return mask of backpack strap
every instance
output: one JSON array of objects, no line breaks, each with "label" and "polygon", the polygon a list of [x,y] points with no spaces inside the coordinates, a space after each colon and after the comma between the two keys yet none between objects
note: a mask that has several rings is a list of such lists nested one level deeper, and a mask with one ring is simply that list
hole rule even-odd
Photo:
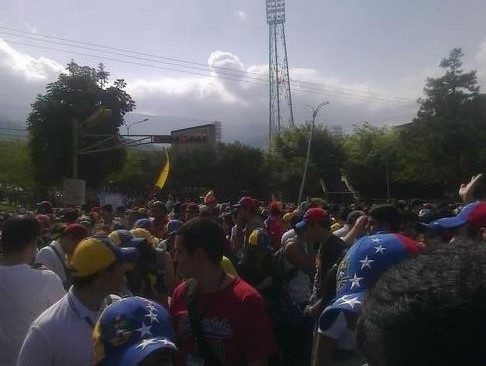
[{"label": "backpack strap", "polygon": [[62,265],[63,269],[65,273],[66,279],[66,283],[63,283],[64,287],[66,290],[70,287],[71,283],[71,274],[66,265],[66,264],[65,260],[61,254],[53,244],[50,244],[49,246],[54,252],[58,258]]},{"label": "backpack strap", "polygon": [[198,285],[195,279],[188,280],[184,298],[187,309],[191,327],[195,340],[197,354],[202,357],[211,365],[221,366],[215,355],[213,350],[210,346],[204,335],[201,322],[204,314],[198,315],[196,302],[198,289]]}]

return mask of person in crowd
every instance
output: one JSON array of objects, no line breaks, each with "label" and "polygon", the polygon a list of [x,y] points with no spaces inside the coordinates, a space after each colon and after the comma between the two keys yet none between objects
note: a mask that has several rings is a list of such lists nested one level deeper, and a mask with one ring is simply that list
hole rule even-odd
[{"label": "person in crowd", "polygon": [[356,337],[358,348],[370,366],[410,366],[449,366],[462,365],[477,366],[484,365],[486,358],[486,334],[484,329],[486,301],[486,248],[483,243],[466,239],[458,239],[452,244],[443,243],[426,249],[419,257],[404,262],[392,268],[380,277],[375,286],[369,290],[362,306],[357,328]]},{"label": "person in crowd", "polygon": [[370,236],[366,236],[357,241],[348,251],[339,266],[336,279],[336,296],[323,311],[318,320],[318,333],[314,343],[312,366],[344,365],[351,366],[362,366],[362,360],[356,350],[354,333],[365,293],[373,287],[380,275],[392,266],[406,259],[419,253],[421,246],[416,242],[400,234],[392,233],[379,233]]},{"label": "person in crowd", "polygon": [[244,249],[248,243],[249,237],[255,228],[264,228],[265,225],[259,213],[259,201],[249,196],[245,196],[240,199],[238,203],[234,206],[237,210],[236,225],[233,227],[231,237],[231,246],[236,254],[237,259],[241,259]]},{"label": "person in crowd", "polygon": [[482,241],[486,241],[486,201],[476,201],[465,206],[456,216],[452,217],[442,218],[423,225],[431,231],[441,233],[443,236],[444,232],[449,232],[452,237],[451,241],[455,241],[461,238],[463,239],[467,238],[473,240]]},{"label": "person in crowd", "polygon": [[[129,290],[136,295],[145,297],[157,302],[168,308],[168,298],[174,289],[176,280],[174,267],[172,259],[168,252],[164,249],[156,247],[147,240],[147,236],[137,236],[127,230],[117,230],[109,234],[109,238],[118,246],[126,248],[136,248],[139,256],[133,267],[126,274],[128,280],[127,283]],[[144,229],[135,229],[139,231]]]},{"label": "person in crowd", "polygon": [[347,235],[354,226],[356,222],[359,217],[364,215],[363,211],[356,210],[351,212],[347,215],[346,220],[344,226],[337,230],[332,232],[334,235],[342,239],[343,238]]},{"label": "person in crowd", "polygon": [[242,261],[238,264],[238,270],[240,277],[253,287],[263,296],[268,289],[272,287],[273,283],[273,274],[274,276],[272,261],[272,245],[269,236],[265,230],[260,228],[254,230],[249,239],[249,244],[245,250]]},{"label": "person in crowd", "polygon": [[175,252],[175,246],[174,248],[175,242],[175,234],[180,227],[182,226],[183,222],[184,221],[173,219],[175,220],[170,220],[167,225],[166,232],[166,238],[160,242],[157,246],[159,248],[167,250],[173,259]]},{"label": "person in crowd", "polygon": [[51,202],[47,201],[43,201],[37,204],[37,214],[50,216],[52,219],[53,211],[53,207]]},{"label": "person in crowd", "polygon": [[141,297],[129,297],[113,303],[104,309],[93,331],[93,338],[95,354],[95,366],[183,366],[182,360],[175,344],[175,333],[172,326],[169,312],[156,303]]},{"label": "person in crowd", "polygon": [[102,224],[104,228],[104,230],[108,233],[118,228],[119,224],[115,219],[115,217],[113,211],[113,206],[110,204],[104,204],[101,208],[100,214],[101,216]]},{"label": "person in crowd", "polygon": [[68,258],[71,258],[77,246],[81,241],[89,236],[88,230],[83,226],[79,224],[72,224],[64,228],[57,240],[53,240],[51,244],[40,249],[35,258],[34,262],[43,265],[55,273],[61,280],[65,289],[68,290],[71,285],[71,274],[68,268]]},{"label": "person in crowd", "polygon": [[164,238],[166,231],[166,227],[169,221],[168,212],[166,205],[159,201],[155,201],[151,206],[151,210],[152,220],[150,230],[151,233],[158,238]]},{"label": "person in crowd", "polygon": [[184,221],[188,221],[195,217],[199,216],[199,205],[195,203],[188,203],[185,208],[185,214]]},{"label": "person in crowd", "polygon": [[269,212],[270,216],[265,220],[265,226],[268,232],[273,249],[276,251],[280,248],[281,244],[281,238],[285,231],[284,228],[284,224],[282,220],[281,213],[281,209],[282,203],[275,201],[271,201],[269,208]]},{"label": "person in crowd", "polygon": [[35,219],[29,216],[12,216],[3,223],[2,234],[0,245],[1,250],[0,265],[0,314],[0,365],[15,365],[22,343],[31,323],[45,310],[60,299],[65,293],[60,279],[52,271],[30,266],[35,256],[35,243],[40,234],[39,224]]},{"label": "person in crowd", "polygon": [[315,268],[315,274],[312,293],[306,311],[312,319],[316,319],[321,312],[326,303],[335,295],[334,281],[328,282],[328,273],[332,267],[338,264],[344,253],[346,247],[345,243],[331,232],[331,222],[329,217],[323,209],[319,208],[312,208],[307,211],[302,220],[296,227],[304,231],[306,240],[310,243],[318,245],[318,250]]},{"label": "person in crowd", "polygon": [[119,223],[119,227],[116,228],[118,229],[128,229],[132,226],[128,226],[128,222],[127,209],[123,206],[118,206],[116,209],[116,215],[115,220]]},{"label": "person in crowd", "polygon": [[107,296],[123,290],[125,279],[125,262],[135,262],[138,251],[134,248],[118,248],[108,237],[90,237],[80,242],[73,254],[70,265],[73,285],[65,296],[39,316],[32,324],[27,334],[21,349],[17,365],[22,366],[36,365],[41,366],[62,366],[66,365],[75,366],[85,366],[94,364],[94,356],[92,340],[92,334],[94,326],[100,314],[101,306]]},{"label": "person in crowd", "polygon": [[291,213],[290,222],[289,224],[290,226],[289,230],[285,232],[282,236],[281,243],[280,247],[281,247],[291,238],[295,237],[297,234],[295,227],[296,224],[302,221],[303,213],[301,214],[299,213],[301,212],[296,210]]},{"label": "person in crowd", "polygon": [[359,217],[356,223],[343,240],[349,246],[353,245],[359,237],[367,234],[386,233],[390,233],[399,232],[401,227],[401,217],[397,208],[390,204],[384,204],[382,205],[377,205],[370,210],[369,215],[364,215]]},{"label": "person in crowd", "polygon": [[183,277],[193,279],[180,285],[174,292],[170,310],[175,326],[177,337],[177,343],[188,364],[213,366],[266,365],[268,357],[276,352],[276,347],[270,324],[263,300],[256,290],[241,279],[227,274],[220,266],[225,238],[224,232],[220,225],[212,219],[201,217],[186,222],[176,233],[176,259]]}]

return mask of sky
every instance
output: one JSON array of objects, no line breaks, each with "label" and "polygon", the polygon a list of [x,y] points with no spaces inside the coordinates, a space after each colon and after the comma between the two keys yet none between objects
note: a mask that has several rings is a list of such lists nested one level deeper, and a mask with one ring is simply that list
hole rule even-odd
[{"label": "sky", "polygon": [[[36,95],[43,92],[47,83],[55,80],[71,59],[80,64],[94,66],[103,61],[112,79],[123,78],[127,83],[127,90],[137,102],[136,113],[125,116],[130,123],[149,117],[147,122],[133,126],[131,133],[167,133],[171,130],[217,120],[222,122],[224,140],[238,140],[252,144],[264,144],[268,129],[268,31],[265,0],[41,0],[2,0],[2,13],[0,20],[0,127],[23,126]],[[325,100],[330,102],[319,114],[317,122],[331,126],[340,125],[347,131],[365,121],[375,125],[390,125],[408,123],[415,115],[426,77],[440,76],[439,63],[454,46],[464,49],[464,70],[477,70],[480,85],[486,87],[486,1],[482,0],[366,0],[287,0],[285,26],[295,122],[299,124],[311,119],[312,107]]]}]

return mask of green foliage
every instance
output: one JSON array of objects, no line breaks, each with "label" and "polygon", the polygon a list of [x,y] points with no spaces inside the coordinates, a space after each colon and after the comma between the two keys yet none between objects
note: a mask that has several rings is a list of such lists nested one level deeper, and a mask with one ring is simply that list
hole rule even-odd
[{"label": "green foliage", "polygon": [[[266,160],[271,165],[269,169],[278,180],[273,186],[273,191],[290,200],[296,200],[297,198],[303,173],[311,124],[307,123],[285,131],[273,140],[274,155]],[[345,157],[339,138],[330,134],[326,127],[320,125],[316,125],[313,133],[307,178],[304,190],[304,196],[319,196],[323,194],[320,179],[324,180],[331,190],[340,181],[341,171]]]},{"label": "green foliage", "polygon": [[428,78],[424,89],[425,99],[419,99],[420,108],[417,115],[412,124],[401,132],[401,163],[403,170],[400,179],[409,182],[425,182],[441,187],[443,191],[438,193],[455,194],[459,183],[469,176],[485,169],[486,165],[486,151],[484,145],[486,135],[486,107],[484,95],[480,94],[475,71],[463,72],[461,59],[463,55],[461,49],[453,49],[447,59],[443,59],[440,65],[445,70],[445,74],[438,78]]},{"label": "green foliage", "polygon": [[31,163],[27,143],[20,141],[0,141],[0,183],[9,184],[28,189],[34,188]]},{"label": "green foliage", "polygon": [[[123,80],[116,80],[112,85],[107,87],[109,74],[101,63],[97,69],[70,62],[65,73],[60,74],[57,81],[47,84],[45,95],[38,95],[27,121],[27,126],[30,133],[30,140],[29,145],[36,182],[41,185],[45,186],[58,183],[65,177],[70,177],[72,169],[72,130],[75,123],[80,131],[80,147],[88,146],[99,140],[85,134],[106,134],[118,136],[119,127],[124,123],[124,115],[135,108],[135,103],[130,96],[124,89],[126,85]],[[89,186],[95,187],[103,181],[110,173],[122,169],[126,153],[122,150],[113,150],[106,152],[81,156],[79,160],[79,178],[86,179]],[[101,108],[107,108],[112,110],[112,116],[83,127],[83,122]]]},{"label": "green foliage", "polygon": [[367,197],[383,197],[386,192],[386,188],[387,174],[392,183],[396,174],[391,168],[396,167],[397,157],[397,152],[398,136],[394,129],[374,127],[366,123],[360,127],[355,127],[353,134],[346,137],[343,142],[343,147],[347,154],[347,158],[343,168],[349,181],[353,184],[353,188],[357,190]]}]

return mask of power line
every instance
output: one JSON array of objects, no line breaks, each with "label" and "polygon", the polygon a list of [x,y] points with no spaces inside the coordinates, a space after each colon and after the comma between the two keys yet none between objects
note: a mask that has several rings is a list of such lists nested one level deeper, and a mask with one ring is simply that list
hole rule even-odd
[{"label": "power line", "polygon": [[[58,52],[84,56],[86,56],[98,59],[102,59],[130,64],[139,66],[148,67],[165,70],[187,74],[195,75],[219,79],[229,80],[234,82],[238,82],[253,85],[268,87],[268,83],[257,83],[240,79],[242,78],[233,78],[226,76],[221,76],[210,74],[206,74],[190,71],[177,69],[161,66],[131,61],[101,55],[62,49],[58,49],[51,47],[22,42],[8,39],[9,42],[16,44]],[[395,101],[370,97],[360,96],[358,95],[354,96],[344,97],[337,92],[328,92],[324,91],[320,92],[316,92],[312,90],[317,88],[306,89],[293,87],[292,90],[298,92],[318,95],[323,96],[332,96],[344,99],[354,99],[363,101],[401,105],[405,104],[403,102]]]},{"label": "power line", "polygon": [[[0,26],[0,29],[4,29],[13,32],[34,36],[36,40],[40,37],[50,39],[59,40],[91,46],[103,49],[108,49],[144,56],[160,59],[201,66],[208,68],[207,64],[171,57],[167,57],[120,48],[108,46],[96,43],[76,40],[66,38],[58,37],[35,33],[23,31],[16,29]],[[410,100],[407,98],[370,92],[360,91],[353,89],[333,85],[329,85],[307,81],[303,81],[295,79],[291,79],[291,81],[312,85],[320,86],[325,85],[330,88],[332,88],[351,91],[359,93],[363,93],[375,95],[383,97],[387,97],[401,99],[405,101]],[[233,73],[252,74],[261,77],[261,73],[237,70],[225,67],[212,65],[211,68],[229,71]]]},{"label": "power line", "polygon": [[[34,34],[0,26],[0,29],[5,29],[22,34],[14,34],[9,32],[1,31],[0,32],[7,35],[17,37],[75,48],[85,49],[97,52],[102,52],[118,56],[132,58],[140,60],[165,64],[173,66],[192,69],[207,72],[209,66],[200,63],[174,58],[172,58],[149,54],[113,47],[101,45],[95,43],[71,40],[66,38],[48,36],[46,35]],[[386,95],[335,86],[331,86],[323,87],[322,84],[291,79],[293,83],[298,83],[296,91],[307,91],[307,89],[326,92],[326,95],[330,95],[338,97],[342,95],[356,99],[363,98],[370,101],[375,101],[391,103],[409,103],[412,101],[406,98]],[[263,74],[247,71],[243,71],[217,66],[210,66],[227,76],[217,76],[219,78],[243,82],[242,78],[252,80],[265,82],[265,84],[259,84],[255,83],[255,85],[267,85],[268,79],[262,78]],[[58,42],[48,40],[53,39],[88,45],[93,47],[87,47]],[[167,68],[162,68],[166,70],[201,75],[200,73],[194,73],[177,69]],[[43,48],[37,45],[27,44],[15,41],[9,39],[10,42],[27,45],[32,47]],[[69,51],[70,53],[83,55],[93,57],[101,57],[101,56]],[[147,59],[147,57],[173,61],[176,62],[166,62]],[[109,58],[102,56],[107,59],[118,62],[129,62],[124,60]],[[69,52],[65,50],[52,49],[45,47],[44,48],[60,52]],[[124,54],[126,53],[147,56],[141,57]],[[105,49],[121,51],[123,53],[107,51]],[[180,63],[185,63],[198,66],[191,66],[183,65]],[[246,74],[258,75],[260,77],[251,77]],[[203,76],[216,76],[204,74]],[[311,85],[317,85],[320,87],[314,87]],[[139,66],[150,66],[145,64]],[[39,39],[41,37],[48,39]],[[232,76],[237,78],[231,78]]]}]

